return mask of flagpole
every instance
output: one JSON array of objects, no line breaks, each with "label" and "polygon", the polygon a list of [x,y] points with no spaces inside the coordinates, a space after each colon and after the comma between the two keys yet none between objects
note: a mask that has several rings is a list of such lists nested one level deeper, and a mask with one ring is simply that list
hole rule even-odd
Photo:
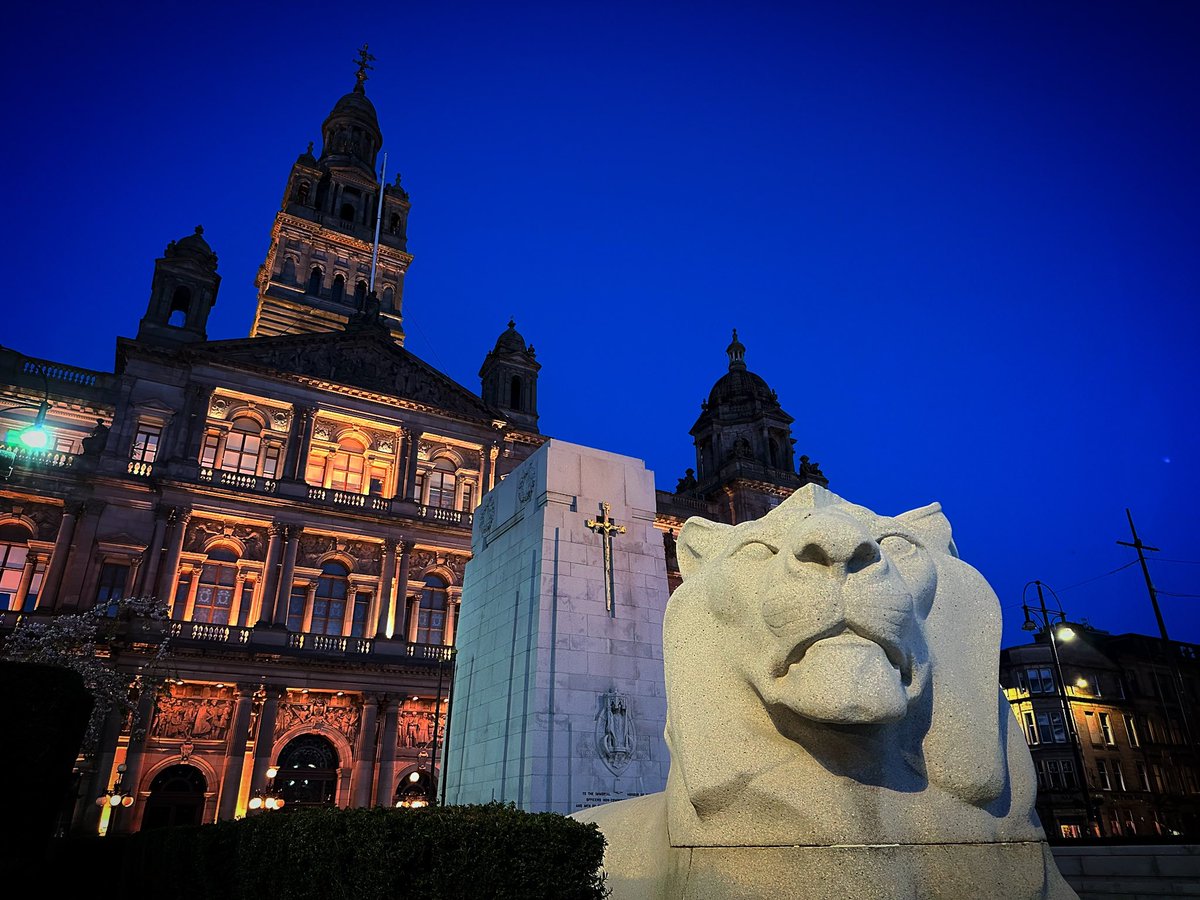
[{"label": "flagpole", "polygon": [[376,272],[378,257],[382,214],[385,186],[387,154],[385,151],[383,158],[383,162],[380,174],[379,202],[377,211],[370,277],[369,292],[373,292],[375,287]]}]

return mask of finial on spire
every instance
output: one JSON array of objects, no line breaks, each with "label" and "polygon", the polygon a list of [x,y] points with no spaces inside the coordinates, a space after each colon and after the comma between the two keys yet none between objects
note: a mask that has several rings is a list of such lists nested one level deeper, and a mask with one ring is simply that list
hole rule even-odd
[{"label": "finial on spire", "polygon": [[367,71],[374,68],[369,64],[377,58],[368,52],[369,45],[365,42],[362,47],[358,50],[358,59],[355,61],[358,68],[356,75],[357,82],[354,91],[365,94],[364,83],[368,79]]},{"label": "finial on spire", "polygon": [[515,329],[515,321],[510,315],[510,319],[508,322],[507,327],[510,329]]},{"label": "finial on spire", "polygon": [[746,348],[738,339],[736,328],[734,328],[732,334],[732,340],[726,351],[729,358],[729,368],[731,371],[735,369],[745,369],[744,357]]},{"label": "finial on spire", "polygon": [[204,230],[202,225],[197,225],[195,228],[195,235],[203,235]]}]

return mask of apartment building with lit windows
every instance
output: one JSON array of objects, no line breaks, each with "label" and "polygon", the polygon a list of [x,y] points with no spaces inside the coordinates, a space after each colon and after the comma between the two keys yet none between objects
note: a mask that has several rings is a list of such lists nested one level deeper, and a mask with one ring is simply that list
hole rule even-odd
[{"label": "apartment building with lit windows", "polygon": [[1200,828],[1200,646],[1135,634],[1113,635],[1084,624],[1069,623],[1066,631],[1056,627],[1061,673],[1057,670],[1045,630],[1039,632],[1032,643],[1001,650],[1000,681],[1030,748],[1037,774],[1039,817],[1052,840],[1067,840],[1088,835],[1121,838],[1198,836]]}]

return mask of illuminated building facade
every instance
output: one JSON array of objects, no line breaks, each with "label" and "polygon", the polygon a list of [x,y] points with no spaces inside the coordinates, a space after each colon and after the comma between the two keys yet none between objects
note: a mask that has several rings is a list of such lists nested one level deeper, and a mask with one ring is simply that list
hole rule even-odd
[{"label": "illuminated building facade", "polygon": [[1001,650],[1000,682],[1026,737],[1038,773],[1038,814],[1051,839],[1072,839],[1092,833],[1112,838],[1171,837],[1200,835],[1200,752],[1200,646],[1134,634],[1113,635],[1084,625],[1069,623],[1070,640],[1058,639],[1062,678],[1060,682],[1044,629],[1033,643]]},{"label": "illuminated building facade", "polygon": [[[169,603],[169,670],[140,671],[157,633],[107,648],[113,666],[144,682],[135,716],[110,715],[99,749],[82,763],[77,801],[64,818],[74,832],[117,831],[253,815],[267,795],[292,804],[385,805],[436,796],[452,675],[455,626],[474,513],[483,495],[545,441],[538,424],[538,360],[511,320],[481,362],[479,394],[461,386],[404,349],[402,306],[410,202],[406,190],[375,177],[384,140],[365,88],[366,54],[355,85],[324,119],[320,155],[311,146],[293,163],[258,280],[257,308],[249,338],[210,341],[206,326],[220,288],[217,257],[200,230],[171,243],[154,265],[149,302],[133,339],[118,339],[114,372],[93,371],[0,348],[0,582],[0,637],[23,615],[34,617],[86,610],[124,596],[155,596]],[[694,428],[698,469],[656,497],[672,586],[679,581],[672,539],[689,514],[733,523],[760,516],[805,482],[826,483],[817,466],[793,458],[789,417],[763,379],[747,371],[736,335],[729,349],[729,372],[717,382]],[[134,800],[129,807],[102,809],[93,803],[117,782]],[[44,417],[47,444],[31,449],[20,438]]]},{"label": "illuminated building facade", "polygon": [[[208,822],[247,814],[269,790],[291,803],[388,804],[437,795],[433,758],[444,742],[455,625],[474,509],[484,493],[539,445],[535,354],[511,323],[482,362],[480,395],[464,388],[404,349],[401,308],[409,195],[374,176],[382,135],[364,88],[365,63],[353,91],[338,101],[324,123],[320,156],[308,150],[293,165],[258,282],[258,306],[250,338],[209,341],[206,326],[220,286],[216,257],[200,231],[171,243],[154,267],[149,302],[134,339],[118,339],[115,372],[90,371],[0,348],[0,433],[11,453],[0,472],[0,627],[12,627],[17,615],[79,611],[121,596],[156,596],[170,603],[170,670],[153,672],[133,720],[111,715],[99,752],[86,763],[71,820],[76,831],[125,831],[179,822]],[[145,656],[134,639],[112,649],[112,662],[133,678]],[[104,811],[92,802],[112,786],[119,773],[133,805]],[[32,450],[17,439],[40,414],[49,428],[47,446]],[[373,222],[382,208],[377,261]]]}]

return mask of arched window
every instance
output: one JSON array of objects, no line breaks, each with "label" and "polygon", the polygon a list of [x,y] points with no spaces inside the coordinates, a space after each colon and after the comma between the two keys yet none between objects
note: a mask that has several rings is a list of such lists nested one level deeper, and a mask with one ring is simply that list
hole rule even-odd
[{"label": "arched window", "polygon": [[283,282],[294,283],[296,280],[297,273],[295,261],[290,257],[285,257],[280,277]]},{"label": "arched window", "polygon": [[331,299],[335,302],[342,302],[344,298],[345,288],[345,277],[339,273],[334,277],[331,295]]},{"label": "arched window", "polygon": [[425,578],[425,584],[420,603],[416,636],[416,643],[433,644],[440,644],[444,642],[446,608],[447,608],[447,585],[444,579],[436,575],[430,575]]},{"label": "arched window", "polygon": [[0,610],[25,609],[33,609],[41,579],[41,573],[35,574],[24,598],[18,596],[23,574],[28,558],[28,542],[32,535],[31,531],[21,523],[10,523],[0,526]]},{"label": "arched window", "polygon": [[192,614],[192,621],[216,624],[229,624],[236,590],[238,554],[224,547],[209,552],[208,559],[202,567]]},{"label": "arched window", "polygon": [[368,289],[368,284],[364,281],[360,281],[356,283],[355,292],[355,304],[357,308],[362,309],[365,301]]},{"label": "arched window", "polygon": [[400,232],[401,218],[398,213],[393,213],[390,217],[388,229],[389,233],[394,235]]},{"label": "arched window", "polygon": [[353,205],[349,203],[343,203],[340,212],[340,218],[346,222],[353,222],[355,218],[355,209]]},{"label": "arched window", "polygon": [[227,471],[234,471],[251,475],[256,474],[262,442],[261,437],[261,427],[257,421],[248,416],[242,416],[235,419],[226,438],[225,448],[222,458],[220,468]]},{"label": "arched window", "polygon": [[299,203],[307,205],[311,189],[310,181],[302,181],[299,186],[297,193],[297,199]]},{"label": "arched window", "polygon": [[522,409],[522,382],[519,376],[514,375],[511,379],[510,384],[510,399],[509,408],[516,410]]},{"label": "arched window", "polygon": [[389,311],[393,309],[394,303],[394,292],[392,287],[389,286],[384,288],[382,299],[382,309]]},{"label": "arched window", "polygon": [[168,324],[175,327],[183,327],[186,323],[187,316],[191,303],[191,291],[185,286],[177,286],[172,295]]},{"label": "arched window", "polygon": [[352,438],[343,438],[339,443],[339,448],[332,456],[330,462],[330,481],[329,486],[335,489],[355,493],[363,493],[365,478],[366,463],[364,454],[365,446],[360,442]]},{"label": "arched window", "polygon": [[428,506],[451,509],[455,507],[455,494],[457,481],[455,465],[449,459],[442,458],[437,460],[427,476],[428,488]]},{"label": "arched window", "polygon": [[190,765],[175,765],[161,771],[151,782],[150,791],[143,814],[141,829],[145,830],[184,825],[199,825],[202,821],[207,783],[202,772]]},{"label": "arched window", "polygon": [[339,760],[336,750],[328,740],[317,734],[303,734],[290,741],[281,751],[278,764],[279,772],[275,782],[286,805],[299,806],[327,806],[335,803]]},{"label": "arched window", "polygon": [[339,562],[327,562],[322,568],[322,573],[318,580],[314,598],[310,629],[310,633],[337,635],[342,634],[348,590],[348,569]]},{"label": "arched window", "polygon": [[314,266],[310,273],[307,290],[307,293],[314,295],[319,295],[320,293],[323,280],[323,272],[320,267]]}]

